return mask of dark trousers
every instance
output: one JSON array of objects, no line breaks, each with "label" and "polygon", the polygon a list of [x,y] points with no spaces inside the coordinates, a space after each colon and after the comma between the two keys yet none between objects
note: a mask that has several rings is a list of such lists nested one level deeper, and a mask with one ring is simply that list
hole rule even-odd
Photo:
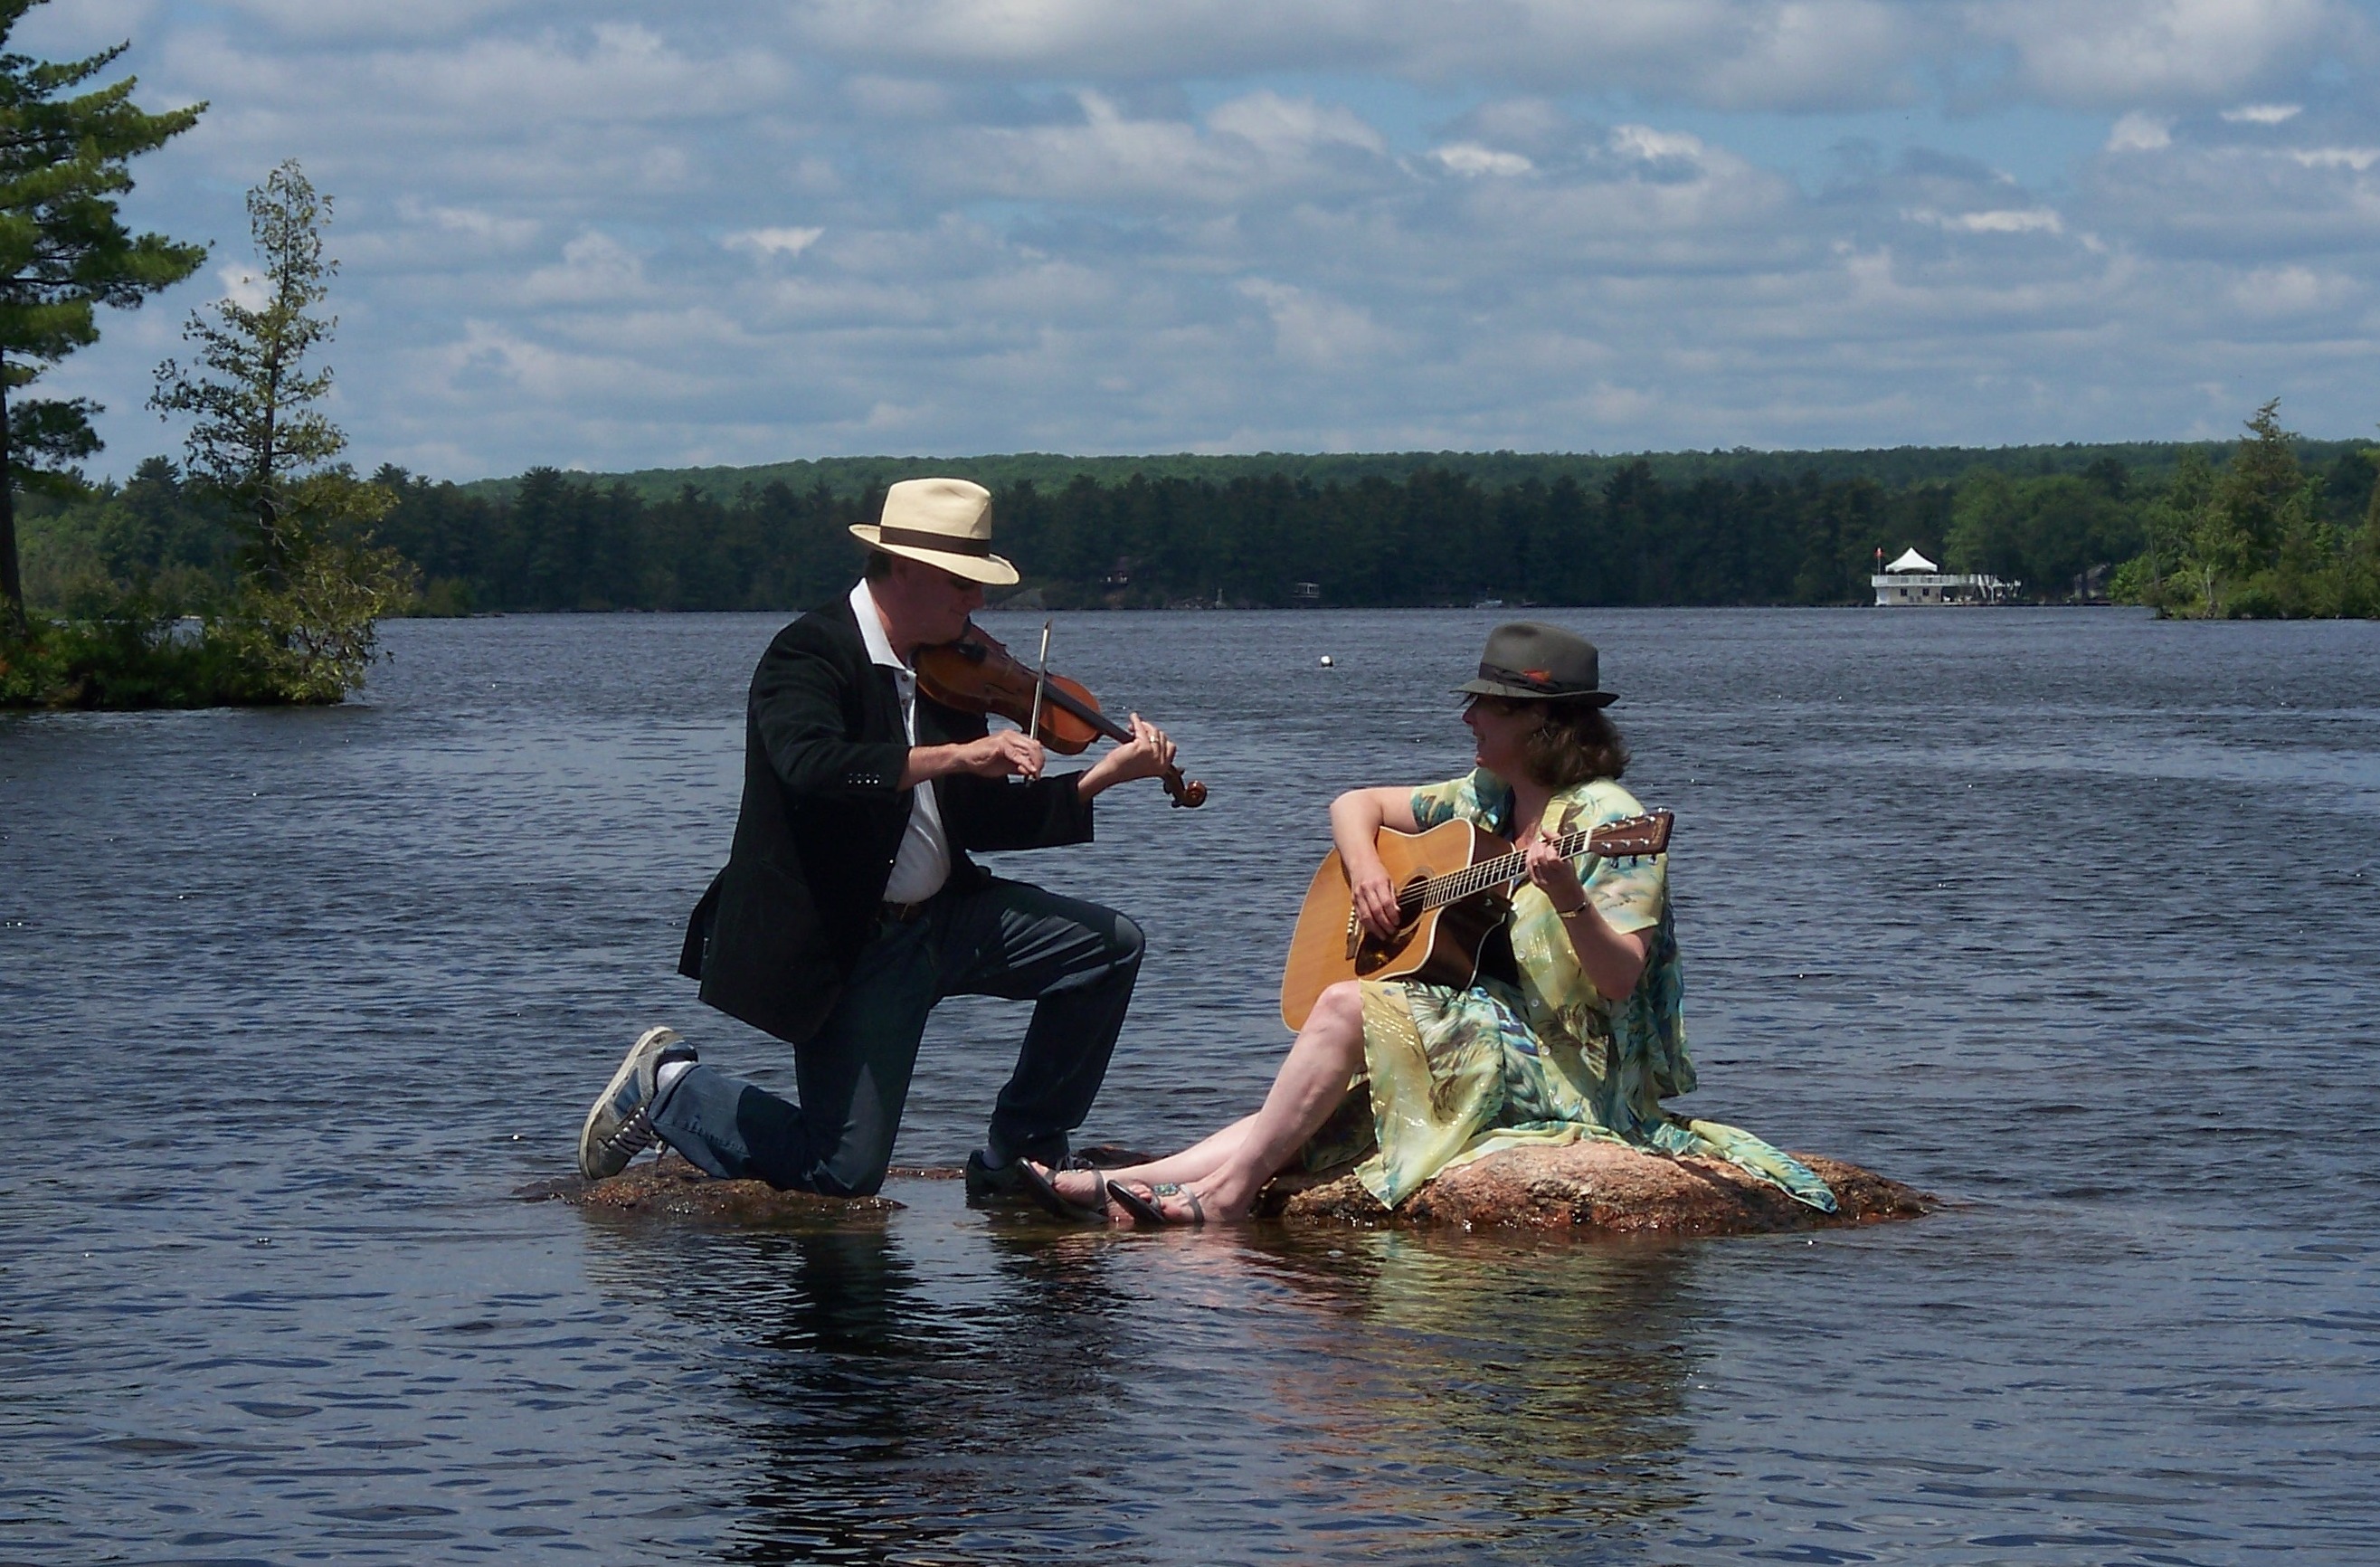
[{"label": "dark trousers", "polygon": [[762,1179],[778,1187],[854,1196],[876,1193],[886,1172],[928,1014],[946,995],[989,995],[1037,1002],[1014,1073],[998,1095],[987,1143],[995,1159],[1062,1160],[1098,1093],[1125,1015],[1144,949],[1140,929],[1117,912],[1024,883],[994,880],[970,893],[937,894],[913,919],[881,923],[818,1035],[795,1049],[798,1105],[706,1064],[686,1070],[655,1111],[654,1124],[661,1136],[696,1165],[720,1177]]}]

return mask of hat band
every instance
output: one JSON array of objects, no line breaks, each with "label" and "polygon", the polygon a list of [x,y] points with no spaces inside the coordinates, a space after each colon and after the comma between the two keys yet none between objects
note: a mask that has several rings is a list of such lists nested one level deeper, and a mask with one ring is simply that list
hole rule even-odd
[{"label": "hat band", "polygon": [[990,540],[949,535],[891,526],[883,526],[879,528],[878,543],[926,549],[964,555],[989,557],[991,553]]},{"label": "hat band", "polygon": [[1550,695],[1576,694],[1595,690],[1593,686],[1578,687],[1558,683],[1537,672],[1525,672],[1510,669],[1483,661],[1477,668],[1480,679],[1511,686],[1517,686]]}]

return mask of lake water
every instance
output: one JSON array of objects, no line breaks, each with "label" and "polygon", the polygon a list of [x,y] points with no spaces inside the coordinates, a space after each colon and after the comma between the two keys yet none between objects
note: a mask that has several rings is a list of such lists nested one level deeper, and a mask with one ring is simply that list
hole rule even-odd
[{"label": "lake water", "polygon": [[[786,1051],[701,1008],[672,969],[684,915],[724,854],[736,804],[743,687],[773,617],[540,617],[392,625],[366,700],[330,711],[0,717],[0,1000],[15,1144],[0,1190],[0,1562],[534,1561],[2198,1563],[2380,1561],[2380,626],[2164,626],[2125,612],[1559,612],[1603,646],[1641,796],[1679,812],[1674,868],[1702,1090],[1682,1107],[1919,1184],[1952,1200],[1932,1219],[1851,1233],[1649,1245],[1288,1229],[1104,1235],[966,1211],[952,1182],[896,1182],[903,1211],[765,1233],[625,1222],[511,1194],[567,1171],[583,1108],[640,1027],[669,1021],[731,1069],[785,1085]],[[1139,998],[1087,1139],[1171,1145],[1253,1105],[1285,1039],[1273,1009],[1278,960],[1339,788],[1448,777],[1468,761],[1453,698],[1495,613],[1062,615],[1056,665],[1167,724],[1212,803],[1177,812],[1148,784],[1103,799],[1096,846],[1002,859],[1004,869],[1124,907],[1151,932]],[[986,1002],[936,1014],[897,1158],[953,1164],[975,1144],[1024,1014]]]}]

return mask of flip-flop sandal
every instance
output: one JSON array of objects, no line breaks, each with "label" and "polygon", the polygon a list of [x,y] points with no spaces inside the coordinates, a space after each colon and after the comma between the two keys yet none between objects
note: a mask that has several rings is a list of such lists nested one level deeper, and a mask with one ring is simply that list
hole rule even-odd
[{"label": "flip-flop sandal", "polygon": [[[1149,1185],[1148,1197],[1123,1183],[1110,1182],[1107,1188],[1110,1197],[1134,1218],[1135,1227],[1202,1226],[1207,1221],[1197,1194],[1172,1181]],[[1177,1197],[1189,1205],[1193,1217],[1186,1220],[1168,1215],[1160,1204],[1167,1197]]]},{"label": "flip-flop sandal", "polygon": [[1058,1218],[1078,1223],[1103,1222],[1105,1218],[1104,1207],[1086,1207],[1074,1201],[1059,1190],[1050,1178],[1031,1161],[1019,1160],[1016,1163],[1019,1188],[1044,1210]]}]

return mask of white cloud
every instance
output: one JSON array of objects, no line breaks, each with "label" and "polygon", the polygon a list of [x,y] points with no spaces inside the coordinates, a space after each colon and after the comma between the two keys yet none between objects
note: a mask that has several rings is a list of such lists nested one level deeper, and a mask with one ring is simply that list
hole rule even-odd
[{"label": "white cloud", "polygon": [[2245,104],[2222,111],[2221,118],[2227,122],[2276,126],[2286,122],[2302,113],[2302,105],[2292,103]]},{"label": "white cloud", "polygon": [[1342,106],[1322,104],[1310,98],[1291,98],[1265,90],[1220,103],[1208,116],[1208,125],[1218,133],[1238,137],[1271,153],[1296,156],[1315,147],[1342,146],[1378,155],[1386,153],[1387,145],[1380,134],[1355,114]]},{"label": "white cloud", "polygon": [[285,35],[306,40],[438,36],[513,11],[533,7],[534,0],[408,0],[398,6],[382,0],[223,0],[223,9],[254,19]]},{"label": "white cloud", "polygon": [[1628,124],[1613,128],[1608,143],[1615,153],[1650,163],[1670,161],[1692,164],[1701,164],[1708,156],[1708,148],[1698,137],[1683,132],[1664,132],[1644,125]]},{"label": "white cloud", "polygon": [[2133,112],[2125,114],[2116,122],[2105,145],[2108,152],[2155,152],[2171,146],[2171,118]]},{"label": "white cloud", "polygon": [[1535,166],[1530,159],[1521,154],[1491,148],[1474,142],[1456,142],[1432,149],[1430,155],[1450,172],[1467,176],[1494,176],[1510,177],[1528,174]]},{"label": "white cloud", "polygon": [[1712,62],[1695,95],[1726,107],[1805,107],[1818,103],[1907,102],[1918,90],[1908,70],[1912,60],[1922,57],[1929,23],[1922,12],[1909,7],[1858,0],[1792,0],[1761,7],[1744,18],[1738,52]]},{"label": "white cloud", "polygon": [[2380,149],[2366,148],[2328,147],[2323,148],[2290,150],[2286,156],[2306,168],[2346,168],[2361,173],[2370,168],[2375,161],[2380,161]]},{"label": "white cloud", "polygon": [[1926,209],[1912,209],[1906,215],[1912,221],[1957,232],[1974,234],[2012,234],[2034,233],[2062,234],[2065,228],[2059,213],[2048,208],[1998,209],[1946,214]]},{"label": "white cloud", "polygon": [[1281,356],[1308,368],[1335,371],[1394,348],[1395,336],[1382,329],[1365,310],[1298,286],[1251,277],[1238,285],[1241,293],[1263,305],[1271,320]]},{"label": "white cloud", "polygon": [[2009,48],[2015,60],[2014,87],[2045,102],[2082,108],[2148,102],[2207,104],[2335,54],[2343,43],[2368,35],[2368,23],[2344,0],[2095,0],[2084,6],[2063,0],[1979,0],[1966,10],[1973,33]]},{"label": "white cloud", "polygon": [[229,299],[247,310],[261,310],[271,302],[272,292],[264,279],[247,263],[230,263],[216,267],[213,272],[221,290],[221,297]]},{"label": "white cloud", "polygon": [[591,230],[574,238],[564,247],[560,264],[533,270],[516,295],[523,304],[537,306],[562,304],[615,304],[646,293],[642,261],[613,237]]},{"label": "white cloud", "polygon": [[443,236],[480,241],[493,249],[512,250],[533,240],[540,227],[535,221],[474,205],[444,205],[425,201],[413,195],[398,197],[395,210],[407,225],[434,229]]},{"label": "white cloud", "polygon": [[1203,126],[1184,119],[1137,116],[1105,93],[1078,91],[1081,120],[1018,128],[985,127],[940,140],[928,176],[949,189],[968,188],[1026,200],[1163,202],[1222,205],[1382,176],[1389,171],[1386,141],[1372,127],[1346,108],[1261,91],[1225,102],[1209,112]]},{"label": "white cloud", "polygon": [[2356,299],[2362,290],[2346,277],[2295,264],[2280,267],[2253,269],[2230,285],[2228,293],[2242,312],[2255,318],[2299,317],[2331,311]]},{"label": "white cloud", "polygon": [[730,248],[746,249],[766,256],[796,257],[814,244],[825,233],[822,227],[777,226],[737,231],[725,236],[723,241]]}]

